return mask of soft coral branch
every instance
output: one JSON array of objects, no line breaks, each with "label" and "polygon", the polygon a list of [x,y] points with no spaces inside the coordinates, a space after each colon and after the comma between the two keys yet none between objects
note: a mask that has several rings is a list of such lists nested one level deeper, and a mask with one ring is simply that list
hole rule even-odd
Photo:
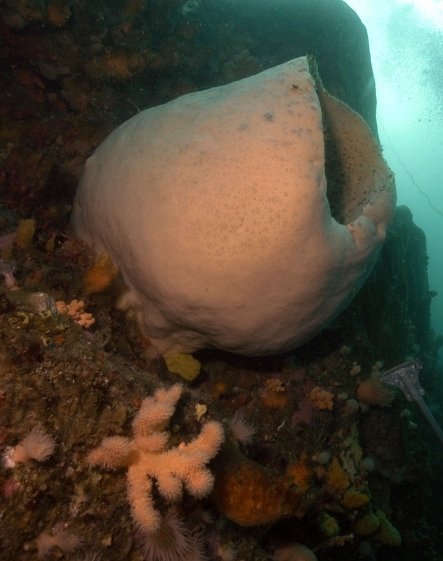
[{"label": "soft coral branch", "polygon": [[169,502],[177,502],[182,496],[184,487],[192,496],[200,498],[204,496],[211,490],[214,477],[206,465],[216,454],[224,438],[222,425],[215,421],[209,421],[203,426],[199,435],[189,443],[181,443],[178,447],[168,448],[168,434],[163,431],[171,417],[182,392],[182,386],[177,384],[168,389],[157,389],[153,396],[145,398],[133,422],[133,440],[118,436],[105,438],[100,445],[89,453],[88,462],[92,465],[98,465],[107,469],[127,468],[127,480],[128,496],[134,520],[140,529],[149,534],[158,530],[161,523],[161,516],[154,502],[153,493],[154,482],[162,498]]}]

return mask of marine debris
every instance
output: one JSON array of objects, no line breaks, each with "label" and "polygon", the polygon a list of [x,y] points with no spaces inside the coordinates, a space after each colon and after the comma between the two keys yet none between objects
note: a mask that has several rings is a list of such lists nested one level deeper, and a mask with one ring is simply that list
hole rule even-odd
[{"label": "marine debris", "polygon": [[416,359],[414,360],[402,363],[391,369],[384,372],[381,376],[381,381],[399,388],[404,394],[408,401],[414,401],[419,408],[442,445],[443,445],[443,432],[441,428],[438,424],[423,398],[425,392],[419,381],[418,375],[422,365],[420,361]]}]

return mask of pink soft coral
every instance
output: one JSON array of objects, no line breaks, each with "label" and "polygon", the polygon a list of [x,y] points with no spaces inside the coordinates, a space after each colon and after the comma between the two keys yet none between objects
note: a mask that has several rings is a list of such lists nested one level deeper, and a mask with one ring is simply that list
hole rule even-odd
[{"label": "pink soft coral", "polygon": [[127,467],[128,495],[133,517],[139,528],[149,534],[158,531],[161,525],[161,516],[154,503],[153,491],[154,481],[161,496],[171,504],[181,498],[184,486],[190,494],[199,498],[204,496],[211,490],[213,483],[213,476],[206,465],[217,452],[223,440],[223,429],[220,423],[211,420],[204,425],[199,435],[189,443],[182,443],[176,448],[168,448],[168,433],[163,430],[168,423],[182,392],[182,386],[177,384],[168,389],[157,389],[153,396],[144,399],[140,409],[133,422],[133,440],[120,436],[104,438],[100,446],[89,452],[88,461],[91,465],[99,465],[108,469]]}]

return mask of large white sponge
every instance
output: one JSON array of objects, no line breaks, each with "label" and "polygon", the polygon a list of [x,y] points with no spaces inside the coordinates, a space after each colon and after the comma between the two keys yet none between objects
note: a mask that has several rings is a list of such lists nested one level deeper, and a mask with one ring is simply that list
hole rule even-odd
[{"label": "large white sponge", "polygon": [[[357,114],[321,90],[329,109],[323,116],[321,105],[307,58],[301,57],[232,84],[187,95],[166,104],[139,113],[114,131],[88,160],[75,199],[73,222],[75,232],[99,252],[107,252],[122,272],[128,288],[122,305],[136,310],[142,329],[164,351],[191,351],[204,346],[213,346],[244,354],[265,354],[283,352],[306,341],[324,326],[343,308],[369,271],[393,210],[395,196],[392,178],[365,123]],[[324,126],[332,127],[335,106],[338,110],[344,144],[354,144],[359,133],[374,156],[366,167],[364,161],[356,162],[358,182],[365,176],[364,193],[358,193],[358,185],[344,185],[352,200],[352,224],[339,224],[331,215],[326,192]],[[347,128],[342,112],[351,119],[351,133]],[[333,151],[336,158],[344,150]]]}]

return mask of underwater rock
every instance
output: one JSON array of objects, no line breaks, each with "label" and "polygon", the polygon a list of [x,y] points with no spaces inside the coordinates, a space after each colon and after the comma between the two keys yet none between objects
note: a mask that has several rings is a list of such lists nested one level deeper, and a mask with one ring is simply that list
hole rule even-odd
[{"label": "underwater rock", "polygon": [[[134,310],[144,333],[164,352],[190,352],[208,345],[250,356],[284,352],[305,342],[323,328],[345,307],[370,273],[395,206],[395,189],[392,174],[381,156],[380,149],[362,117],[323,90],[314,65],[304,56],[238,82],[184,96],[166,104],[143,111],[119,127],[102,143],[88,161],[74,203],[73,224],[76,233],[99,252],[107,252],[122,272],[128,291],[121,300],[121,308]],[[326,178],[325,149],[329,160]]]}]

